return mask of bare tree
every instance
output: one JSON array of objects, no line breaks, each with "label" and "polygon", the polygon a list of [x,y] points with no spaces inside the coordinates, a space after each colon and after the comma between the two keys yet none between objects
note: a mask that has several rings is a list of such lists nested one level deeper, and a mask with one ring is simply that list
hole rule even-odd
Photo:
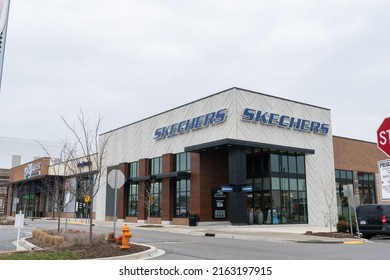
[{"label": "bare tree", "polygon": [[[74,138],[74,145],[68,146],[66,153],[67,158],[69,159],[66,164],[70,176],[76,177],[78,182],[85,182],[84,187],[78,190],[85,193],[84,199],[88,206],[89,212],[90,228],[90,241],[92,244],[93,218],[93,213],[94,199],[98,192],[101,184],[101,180],[105,174],[103,160],[109,139],[109,137],[99,139],[99,136],[102,124],[102,118],[98,116],[96,123],[91,125],[89,120],[85,116],[83,111],[79,108],[79,114],[76,121],[72,123],[68,122],[62,115],[61,118],[71,133]],[[84,163],[82,167],[83,171],[80,171],[80,159]]]},{"label": "bare tree", "polygon": [[324,218],[325,226],[328,227],[329,225],[329,232],[333,232],[333,227],[335,227],[338,220],[337,210],[336,212],[335,209],[337,206],[337,201],[336,194],[335,190],[333,190],[325,186],[324,185],[322,181],[321,184],[324,196],[326,206]]},{"label": "bare tree", "polygon": [[148,180],[150,181],[145,181],[144,184],[145,195],[144,200],[144,207],[146,211],[147,223],[149,226],[151,213],[151,208],[154,201],[154,199],[152,196],[152,185],[153,185],[152,181]]}]

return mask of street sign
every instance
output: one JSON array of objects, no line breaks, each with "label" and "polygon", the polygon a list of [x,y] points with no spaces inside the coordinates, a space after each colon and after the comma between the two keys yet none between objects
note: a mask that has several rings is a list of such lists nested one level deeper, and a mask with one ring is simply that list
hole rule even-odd
[{"label": "street sign", "polygon": [[390,160],[384,160],[378,162],[378,167],[380,175],[381,188],[381,192],[382,200],[390,200]]},{"label": "street sign", "polygon": [[87,203],[91,202],[91,197],[89,195],[85,195],[84,200],[85,203]]},{"label": "street sign", "polygon": [[124,185],[125,181],[125,177],[122,171],[118,169],[114,169],[110,171],[108,175],[108,183],[111,188],[116,189],[116,188],[119,189]]},{"label": "street sign", "polygon": [[14,228],[23,228],[24,226],[24,214],[21,213],[21,210],[20,213],[15,215],[15,219]]},{"label": "street sign", "polygon": [[386,118],[379,127],[377,131],[377,145],[379,149],[383,151],[386,155],[390,157],[390,117],[388,118]]}]

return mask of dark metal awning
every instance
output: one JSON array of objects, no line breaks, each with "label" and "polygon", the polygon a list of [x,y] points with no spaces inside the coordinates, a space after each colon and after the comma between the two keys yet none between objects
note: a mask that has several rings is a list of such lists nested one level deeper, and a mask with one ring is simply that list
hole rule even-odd
[{"label": "dark metal awning", "polygon": [[273,150],[277,150],[290,152],[294,152],[306,154],[315,154],[315,150],[303,148],[278,145],[266,143],[257,142],[249,141],[234,139],[228,138],[209,142],[195,145],[191,146],[185,147],[185,152],[198,152],[206,150],[212,148],[214,149],[218,147],[225,147],[236,146],[256,148],[261,148]]}]

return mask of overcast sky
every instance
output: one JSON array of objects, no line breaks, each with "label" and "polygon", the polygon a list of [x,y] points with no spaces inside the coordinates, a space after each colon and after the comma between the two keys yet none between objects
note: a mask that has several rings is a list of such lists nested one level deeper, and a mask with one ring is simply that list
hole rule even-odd
[{"label": "overcast sky", "polygon": [[390,1],[328,0],[324,1],[234,0],[149,1],[141,0],[11,0],[5,58],[0,96],[0,136],[55,141],[63,140],[68,132],[60,117],[73,121],[80,107],[92,121],[100,114],[104,119],[101,133],[235,86],[331,109],[333,134],[346,137],[376,142],[376,131],[385,117],[390,117],[390,32]]}]

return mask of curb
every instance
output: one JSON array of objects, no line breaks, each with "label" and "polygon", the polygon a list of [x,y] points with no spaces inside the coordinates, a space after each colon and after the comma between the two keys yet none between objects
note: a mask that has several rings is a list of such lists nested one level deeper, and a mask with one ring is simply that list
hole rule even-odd
[{"label": "curb", "polygon": [[295,242],[299,243],[303,243],[310,244],[310,243],[315,244],[343,244],[347,241],[344,241],[340,240],[342,241],[334,240],[336,241],[330,240],[299,240]]},{"label": "curb", "polygon": [[[131,243],[134,244],[150,247],[151,248],[143,252],[132,254],[119,256],[113,257],[101,258],[97,258],[96,260],[134,260],[149,259],[157,257],[165,254],[165,251],[149,245],[136,243]],[[94,260],[95,260],[95,259],[91,259]]]},{"label": "curb", "polygon": [[[42,249],[34,244],[30,243],[31,242],[26,241],[26,239],[32,237],[30,236],[26,237],[25,237],[21,239],[20,238],[19,245],[25,249],[23,250],[27,250],[32,251],[42,250]],[[15,245],[16,246],[17,241],[14,241]]]},{"label": "curb", "polygon": [[359,245],[367,243],[363,240],[358,240],[356,241],[345,241],[344,244],[347,245]]}]

